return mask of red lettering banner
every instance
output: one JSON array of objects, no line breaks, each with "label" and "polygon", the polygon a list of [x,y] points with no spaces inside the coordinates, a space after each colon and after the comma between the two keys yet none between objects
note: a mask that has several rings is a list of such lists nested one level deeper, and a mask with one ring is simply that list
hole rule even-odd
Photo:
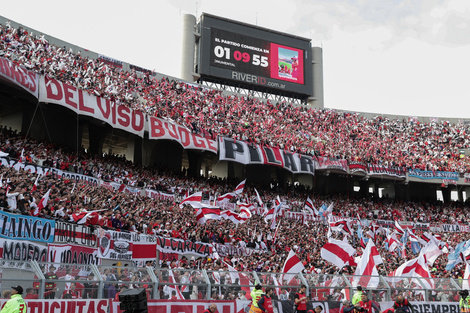
[{"label": "red lettering banner", "polygon": [[31,94],[38,98],[38,75],[22,66],[17,65],[16,63],[10,60],[4,58],[0,58],[0,77],[4,78],[10,82],[22,88]]}]

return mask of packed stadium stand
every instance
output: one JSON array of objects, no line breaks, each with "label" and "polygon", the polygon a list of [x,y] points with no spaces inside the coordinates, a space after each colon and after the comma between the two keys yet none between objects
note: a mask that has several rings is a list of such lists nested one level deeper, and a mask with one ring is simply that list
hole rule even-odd
[{"label": "packed stadium stand", "polygon": [[[469,210],[466,191],[470,160],[467,151],[470,135],[470,124],[463,120],[396,117],[322,109],[231,94],[171,78],[121,62],[100,56],[3,19],[0,28],[0,125],[0,161],[0,205],[3,223],[1,229],[3,281],[23,279],[31,294],[40,298],[114,298],[122,288],[146,288],[150,299],[171,298],[173,290],[187,299],[242,300],[256,282],[277,288],[275,299],[291,299],[300,283],[308,284],[310,297],[318,301],[338,301],[348,298],[356,285],[372,286],[372,276],[381,275],[380,281],[368,290],[375,301],[390,300],[402,292],[411,301],[459,301],[458,291],[468,285],[466,249],[470,245]],[[311,159],[316,168],[314,175],[292,171],[271,165],[241,164],[219,159],[222,142],[234,148],[242,142],[248,147],[295,157]],[[339,266],[326,257],[321,248],[341,241],[357,251]],[[376,263],[377,272],[363,272],[358,279],[359,257],[370,253],[371,241],[382,261]],[[425,273],[401,277],[402,266],[424,255]],[[283,274],[292,250],[305,268],[301,274]],[[43,222],[40,230],[14,232],[15,227],[30,227],[35,221],[52,221],[53,226]],[[87,99],[93,99],[105,118],[115,114],[111,122],[96,117]],[[185,138],[205,148],[183,149]],[[81,261],[65,251],[81,251]],[[154,251],[148,255],[143,237]],[[218,209],[215,218],[205,210]],[[171,136],[158,140],[159,131]],[[71,236],[72,231],[80,234],[80,240]]]}]

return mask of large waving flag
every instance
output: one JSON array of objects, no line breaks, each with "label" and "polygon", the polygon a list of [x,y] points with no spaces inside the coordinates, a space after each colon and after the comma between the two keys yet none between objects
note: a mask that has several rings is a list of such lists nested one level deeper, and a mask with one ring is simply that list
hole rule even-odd
[{"label": "large waving flag", "polygon": [[425,257],[429,266],[433,266],[433,265],[435,261],[439,256],[443,254],[442,250],[438,247],[434,241],[430,241],[421,251],[420,253],[425,255]]},{"label": "large waving flag", "polygon": [[[379,282],[378,272],[376,266],[383,263],[383,261],[377,249],[372,240],[369,240],[361,258],[357,265],[355,273],[355,277],[353,282],[353,286],[361,285],[361,286],[369,288],[375,288],[378,286]],[[359,280],[357,276],[360,276]]]},{"label": "large waving flag", "polygon": [[246,179],[244,180],[240,183],[239,183],[235,189],[234,193],[238,195],[239,194],[243,193],[244,187],[245,187]]},{"label": "large waving flag", "polygon": [[321,257],[325,260],[339,267],[340,269],[347,265],[356,266],[356,263],[353,256],[356,254],[356,249],[346,242],[329,238],[328,242],[322,247],[321,252]]},{"label": "large waving flag", "polygon": [[295,278],[295,275],[299,273],[305,269],[302,263],[294,251],[291,249],[286,260],[282,269],[282,273],[284,273],[283,277],[283,281],[287,281],[286,284],[289,284],[291,280]]},{"label": "large waving flag", "polygon": [[201,203],[202,199],[202,191],[200,191],[188,196],[184,199],[181,202],[179,206],[181,207],[179,208],[183,208],[184,204],[187,204],[192,205],[195,203]]},{"label": "large waving flag", "polygon": [[460,253],[466,251],[470,246],[470,240],[466,241],[464,241],[460,243],[455,247],[454,252],[449,254],[448,257],[448,262],[445,269],[448,271],[452,270],[455,266],[457,264],[461,262]]},{"label": "large waving flag", "polygon": [[204,208],[199,208],[196,212],[196,218],[199,224],[204,224],[208,220],[220,220],[221,218],[221,212],[220,208],[206,208],[202,207]]},{"label": "large waving flag", "polygon": [[236,194],[234,193],[227,193],[223,195],[222,195],[218,197],[217,196],[217,200],[219,203],[223,203],[228,202],[232,199],[236,197]]},{"label": "large waving flag", "polygon": [[235,212],[229,210],[225,210],[220,212],[220,217],[231,221],[236,224],[242,223],[246,222],[249,218],[246,214],[246,212],[241,213],[239,214]]},{"label": "large waving flag", "polygon": [[308,212],[310,214],[314,214],[318,216],[319,214],[318,210],[317,210],[313,204],[313,201],[309,198],[308,197],[304,205],[304,210]]}]

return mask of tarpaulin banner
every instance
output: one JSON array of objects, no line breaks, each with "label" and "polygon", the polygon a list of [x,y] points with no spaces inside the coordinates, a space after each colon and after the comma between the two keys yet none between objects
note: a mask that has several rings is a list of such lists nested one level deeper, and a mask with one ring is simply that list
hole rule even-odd
[{"label": "tarpaulin banner", "polygon": [[[26,299],[25,302],[27,303],[28,311],[27,313],[72,313],[108,313],[111,299],[91,300],[72,299],[60,300],[61,299],[53,300],[32,300]],[[5,303],[8,299],[0,299],[0,308]]]},{"label": "tarpaulin banner", "polygon": [[146,125],[146,115],[139,110],[133,110],[126,106],[117,104],[108,99],[106,99],[92,95],[81,89],[41,75],[39,86],[40,91],[39,98],[40,102],[58,104],[71,110],[80,115],[89,116],[104,122],[115,128],[120,129],[139,136],[143,137]]},{"label": "tarpaulin banner", "polygon": [[441,224],[440,226],[440,230],[443,232],[470,232],[470,227],[469,225],[451,224]]},{"label": "tarpaulin banner", "polygon": [[293,153],[277,148],[252,144],[226,137],[219,137],[219,160],[231,161],[248,165],[248,164],[271,165],[281,167],[293,173],[302,173],[314,175],[315,167],[314,162],[311,156],[301,155],[297,153]]},{"label": "tarpaulin banner", "polygon": [[231,244],[222,244],[214,243],[213,246],[215,250],[221,257],[230,256],[250,256],[257,250],[245,247],[235,246]]},{"label": "tarpaulin banner", "polygon": [[[418,313],[429,313],[433,312],[448,313],[460,313],[459,302],[422,302],[412,301],[411,305],[413,309],[413,312]],[[380,308],[382,312],[393,307],[394,301],[385,301],[380,303]]]},{"label": "tarpaulin banner", "polygon": [[330,158],[321,156],[317,158],[316,165],[317,169],[324,170],[340,170],[346,172],[348,172],[348,165],[347,160],[343,159]]},{"label": "tarpaulin banner", "polygon": [[178,142],[184,149],[191,149],[209,151],[217,154],[217,142],[214,140],[202,137],[194,134],[187,128],[164,119],[149,116],[149,139],[163,139],[174,140]]},{"label": "tarpaulin banner", "polygon": [[[237,313],[241,312],[245,313],[244,309],[252,301],[243,301],[239,302],[239,306],[236,305],[238,301],[230,300],[232,301],[209,300],[180,300],[176,301],[170,300],[148,300],[148,313],[172,313],[176,312],[193,313],[199,313],[208,308],[209,304],[214,303],[217,305],[217,313]],[[120,310],[118,301],[112,300],[109,313],[121,313],[125,311]],[[88,313],[87,311],[82,313]]]},{"label": "tarpaulin banner", "polygon": [[90,247],[96,247],[97,238],[93,227],[89,226],[82,225],[69,223],[65,222],[56,222],[55,230],[54,243],[66,243],[80,245]]},{"label": "tarpaulin banner", "polygon": [[367,169],[369,176],[373,177],[374,176],[378,176],[380,177],[385,176],[396,177],[401,179],[405,179],[406,177],[406,171],[404,168],[398,167],[390,167],[379,165],[367,164]]},{"label": "tarpaulin banner", "polygon": [[409,177],[414,177],[422,179],[441,179],[454,180],[458,180],[459,178],[459,173],[457,172],[432,171],[425,171],[413,169],[410,169],[408,173]]},{"label": "tarpaulin banner", "polygon": [[105,230],[101,228],[98,228],[98,257],[100,258],[118,260],[124,260],[131,261],[133,254],[133,244],[135,237],[139,237],[139,234],[135,233],[119,232],[115,231]]},{"label": "tarpaulin banner", "polygon": [[2,166],[11,167],[18,171],[18,170],[23,169],[23,170],[31,173],[35,173],[39,175],[57,175],[57,176],[65,179],[74,180],[78,182],[83,182],[91,185],[97,187],[101,185],[101,180],[91,176],[63,171],[59,169],[48,167],[44,167],[29,163],[23,163],[18,160],[7,157],[1,157],[0,160]]},{"label": "tarpaulin banner", "polygon": [[49,262],[53,262],[57,264],[64,263],[69,264],[84,265],[93,264],[97,265],[101,264],[101,259],[98,258],[98,249],[89,247],[75,245],[69,244],[49,244],[48,248]]},{"label": "tarpaulin banner", "polygon": [[32,242],[24,240],[12,240],[0,238],[0,256],[2,260],[22,261],[27,262],[34,260],[40,262],[48,262],[48,248],[46,244],[41,244],[36,242]]},{"label": "tarpaulin banner", "polygon": [[367,172],[367,164],[362,162],[352,161],[353,162],[349,162],[348,166],[349,168],[349,172],[352,173],[361,173],[366,174]]},{"label": "tarpaulin banner", "polygon": [[155,235],[144,235],[140,235],[135,237],[133,243],[133,258],[132,256],[133,261],[151,260],[155,260],[157,256],[157,247],[156,249],[157,241]]},{"label": "tarpaulin banner", "polygon": [[29,70],[22,66],[18,65],[14,62],[10,60],[0,57],[0,77],[2,77],[8,81],[22,88],[31,94],[38,98],[38,89],[39,76],[34,72]]},{"label": "tarpaulin banner", "polygon": [[172,238],[168,238],[164,237],[156,236],[157,243],[157,247],[158,251],[165,253],[188,254],[192,254],[203,257],[206,256],[211,255],[213,249],[211,245],[207,243],[198,242],[194,242],[187,240]]},{"label": "tarpaulin banner", "polygon": [[46,219],[23,215],[11,214],[4,211],[0,211],[0,237],[3,238],[19,240],[27,240],[41,242],[47,242],[51,243],[54,241],[55,225],[55,220]]}]

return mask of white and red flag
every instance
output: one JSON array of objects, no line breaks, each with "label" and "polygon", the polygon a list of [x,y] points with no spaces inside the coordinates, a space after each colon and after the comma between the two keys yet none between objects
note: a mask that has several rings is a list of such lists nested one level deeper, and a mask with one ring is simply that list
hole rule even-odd
[{"label": "white and red flag", "polygon": [[197,222],[200,224],[204,224],[207,220],[220,220],[221,218],[221,212],[220,208],[209,208],[203,207],[196,210],[195,209]]},{"label": "white and red flag", "polygon": [[239,194],[243,193],[244,187],[245,187],[246,179],[244,180],[240,183],[239,183],[235,189],[234,193],[238,195]]},{"label": "white and red flag", "polygon": [[293,250],[291,249],[286,260],[282,269],[282,273],[284,273],[283,277],[283,281],[287,284],[289,284],[291,280],[295,278],[295,275],[299,273],[305,269],[305,268],[301,261]]},{"label": "white and red flag", "polygon": [[192,205],[194,203],[201,203],[202,199],[202,191],[200,191],[188,196],[184,199],[181,202],[179,206],[181,207],[179,208],[183,208],[184,204],[188,204]]},{"label": "white and red flag", "polygon": [[352,247],[349,243],[331,238],[329,238],[327,243],[322,247],[321,252],[321,257],[325,260],[339,267],[340,269],[347,265],[356,266],[356,263],[354,259],[354,255],[356,254],[356,249]]},{"label": "white and red flag", "polygon": [[357,286],[358,285],[369,288],[377,288],[379,283],[379,277],[376,265],[384,263],[376,247],[371,239],[369,239],[361,259],[357,264],[353,286]]},{"label": "white and red flag", "polygon": [[234,193],[227,193],[223,195],[222,195],[218,197],[217,196],[217,200],[219,203],[223,203],[228,202],[232,199],[236,197],[236,194]]}]

